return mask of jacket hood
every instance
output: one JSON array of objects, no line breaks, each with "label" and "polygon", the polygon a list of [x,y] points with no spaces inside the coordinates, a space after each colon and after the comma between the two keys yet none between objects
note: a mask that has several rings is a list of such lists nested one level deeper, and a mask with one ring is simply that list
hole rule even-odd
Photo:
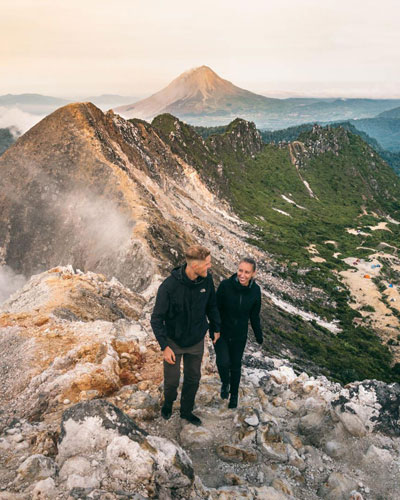
[{"label": "jacket hood", "polygon": [[250,290],[255,282],[255,280],[253,277],[250,281],[248,286],[244,286],[240,284],[239,279],[238,281],[237,273],[234,273],[229,279],[237,289],[241,291],[246,292],[250,291]]},{"label": "jacket hood", "polygon": [[186,269],[186,264],[183,265],[175,268],[174,268],[171,273],[172,276],[181,283],[190,288],[193,288],[199,285],[204,282],[207,278],[204,278],[200,276],[195,280],[193,281],[189,279],[185,271]]}]

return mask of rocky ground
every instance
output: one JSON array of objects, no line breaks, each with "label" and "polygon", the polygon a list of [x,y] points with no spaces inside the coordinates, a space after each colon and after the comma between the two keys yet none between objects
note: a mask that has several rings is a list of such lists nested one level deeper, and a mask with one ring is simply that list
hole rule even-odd
[{"label": "rocky ground", "polygon": [[0,309],[0,383],[4,389],[0,394],[0,499],[141,499],[145,498],[218,499],[354,499],[400,499],[400,386],[365,380],[342,387],[323,378],[295,372],[285,359],[271,359],[250,341],[245,356],[245,365],[238,409],[231,411],[220,397],[212,345],[208,343],[196,411],[204,423],[200,428],[181,421],[177,402],[170,421],[163,421],[159,415],[162,389],[161,356],[148,324],[152,303],[128,290],[116,280],[108,281],[103,276],[90,273],[84,274],[67,267],[54,269],[32,278],[23,289],[12,296]]}]

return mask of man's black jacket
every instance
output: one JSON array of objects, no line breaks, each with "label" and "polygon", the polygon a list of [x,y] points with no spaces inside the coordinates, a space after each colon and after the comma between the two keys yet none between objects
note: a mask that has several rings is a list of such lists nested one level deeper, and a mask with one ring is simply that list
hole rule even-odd
[{"label": "man's black jacket", "polygon": [[261,328],[259,315],[261,306],[261,290],[257,283],[250,281],[249,286],[243,286],[239,283],[236,273],[228,279],[223,280],[219,286],[216,294],[218,306],[221,317],[221,336],[232,339],[245,339],[247,336],[249,319],[257,341],[262,344],[263,336]]},{"label": "man's black jacket", "polygon": [[[199,277],[194,281],[190,280],[186,274],[185,265],[174,269],[169,277],[159,287],[153,312],[151,318],[151,325],[162,351],[168,346],[167,336],[181,347],[189,347],[201,341],[204,337],[209,327],[214,332],[220,332],[220,317],[217,306],[214,285],[210,273],[205,278]],[[210,320],[210,326],[206,318]]]}]

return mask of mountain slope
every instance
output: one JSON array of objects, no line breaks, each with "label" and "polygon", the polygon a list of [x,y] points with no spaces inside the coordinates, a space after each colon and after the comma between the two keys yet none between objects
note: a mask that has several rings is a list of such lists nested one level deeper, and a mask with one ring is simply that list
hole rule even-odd
[{"label": "mountain slope", "polygon": [[[396,248],[399,237],[399,179],[361,139],[344,130],[317,127],[289,145],[264,145],[255,125],[242,120],[234,120],[221,135],[211,135],[205,141],[190,127],[168,114],[156,118],[152,125],[138,120],[126,121],[111,112],[104,114],[91,103],[67,105],[46,118],[17,141],[0,159],[0,263],[9,265],[15,272],[30,275],[57,265],[71,264],[81,270],[101,273],[110,278],[114,276],[134,290],[152,296],[159,276],[181,261],[185,247],[192,242],[203,243],[212,250],[215,274],[219,277],[230,275],[242,255],[253,255],[259,263],[258,280],[265,293],[262,315],[269,351],[289,357],[297,367],[346,381],[370,377],[394,381],[398,374],[391,361],[399,361],[397,303],[385,305],[383,293],[377,291],[375,306],[384,308],[363,318],[364,303],[350,305],[357,290],[347,283],[348,259],[363,258],[379,251],[379,245],[384,242],[387,265],[374,274],[378,287],[384,279],[396,278]],[[381,340],[394,343],[389,349]]]},{"label": "mountain slope", "polygon": [[366,133],[378,141],[382,148],[390,152],[400,152],[400,119],[395,116],[391,117],[385,117],[383,113],[374,118],[352,120],[351,122],[357,129]]},{"label": "mountain slope", "polygon": [[376,116],[376,118],[398,119],[400,119],[400,107],[396,107],[396,108],[383,112]]}]

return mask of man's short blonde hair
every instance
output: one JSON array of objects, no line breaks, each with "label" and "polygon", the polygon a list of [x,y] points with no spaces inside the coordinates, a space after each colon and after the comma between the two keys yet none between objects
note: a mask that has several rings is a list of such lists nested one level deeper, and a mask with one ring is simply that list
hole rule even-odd
[{"label": "man's short blonde hair", "polygon": [[199,260],[205,260],[210,254],[210,250],[203,246],[199,245],[193,245],[189,247],[188,247],[185,253],[186,260],[188,263],[192,261]]}]

